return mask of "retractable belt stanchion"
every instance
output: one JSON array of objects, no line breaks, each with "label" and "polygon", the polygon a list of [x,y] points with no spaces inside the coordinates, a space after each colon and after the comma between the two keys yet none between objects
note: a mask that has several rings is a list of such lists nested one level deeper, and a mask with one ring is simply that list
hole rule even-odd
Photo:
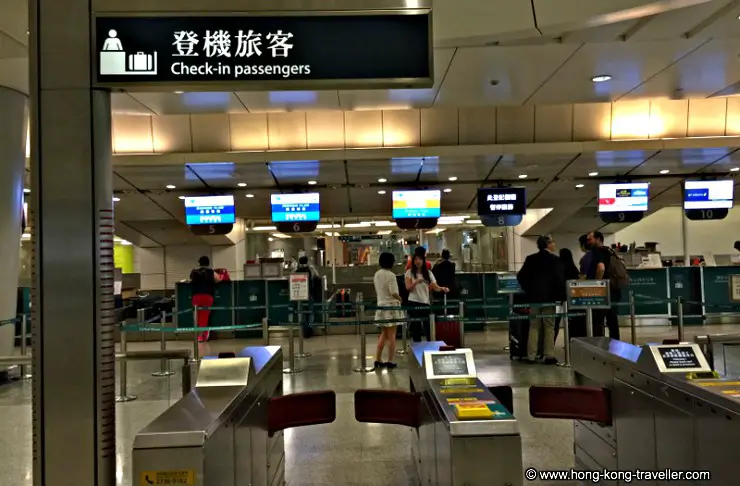
[{"label": "retractable belt stanchion", "polygon": [[293,311],[289,316],[289,366],[283,370],[283,373],[288,374],[295,374],[299,373],[303,371],[301,368],[297,368],[295,362],[295,332],[296,324]]},{"label": "retractable belt stanchion", "polygon": [[[132,401],[137,399],[137,397],[133,395],[129,395],[127,389],[127,365],[128,361],[125,356],[127,351],[127,334],[121,326],[120,335],[120,344],[121,352],[125,357],[121,361],[119,379],[120,377],[120,382],[119,395],[115,397],[115,401],[120,403]],[[141,314],[144,312],[141,308],[137,314]]]},{"label": "retractable belt stanchion", "polygon": [[200,360],[199,348],[198,329],[198,306],[193,306],[193,326],[194,330],[193,337],[193,361],[197,364]]},{"label": "retractable belt stanchion", "polygon": [[408,352],[408,317],[406,311],[402,311],[405,317],[403,321],[401,321],[402,345],[396,352],[399,355],[406,355]]},{"label": "retractable belt stanchion", "polygon": [[[429,316],[430,336],[432,342],[436,341],[436,318],[433,312],[430,312]],[[423,329],[423,322],[422,320],[421,326]]]},{"label": "retractable belt stanchion", "polygon": [[[160,371],[152,373],[152,376],[159,377],[163,377],[170,376],[174,374],[174,372],[169,370],[169,361],[166,359],[162,359],[160,363]],[[160,351],[166,351],[166,343],[165,330],[164,330],[166,323],[166,312],[162,310],[160,320],[160,324],[162,329],[160,339]]]},{"label": "retractable belt stanchion", "polygon": [[296,356],[298,358],[306,358],[311,357],[311,353],[304,352],[304,340],[303,325],[304,319],[307,319],[310,327],[310,314],[304,314],[302,302],[298,301],[297,304],[298,328],[298,352]]},{"label": "retractable belt stanchion", "polygon": [[269,321],[267,317],[264,317],[262,320],[263,343],[264,346],[269,346],[270,341],[269,334]]},{"label": "retractable belt stanchion", "polygon": [[636,344],[636,312],[634,292],[633,290],[630,290],[628,295],[629,297],[629,316],[630,322],[631,340],[631,344]]},{"label": "retractable belt stanchion", "polygon": [[465,347],[465,340],[464,319],[465,315],[464,308],[464,302],[460,300],[459,305],[459,325],[460,343],[461,347]]},{"label": "retractable belt stanchion", "polygon": [[[27,315],[23,314],[21,318],[21,355],[26,357],[27,353]],[[20,372],[21,372],[20,377],[21,379],[26,380],[32,378],[32,374],[27,373],[27,368],[25,364],[21,365]]]},{"label": "retractable belt stanchion", "polygon": [[589,307],[585,310],[586,314],[586,329],[587,337],[593,337],[593,309]]},{"label": "retractable belt stanchion", "polygon": [[561,324],[563,328],[564,344],[564,363],[561,364],[562,367],[570,367],[571,365],[570,333],[569,328],[568,305],[566,300],[562,306],[562,310],[563,314]]},{"label": "retractable belt stanchion", "polygon": [[363,293],[357,293],[357,303],[356,317],[360,332],[360,363],[359,367],[352,370],[359,373],[366,373],[374,371],[375,368],[367,366],[367,354],[366,331],[366,327],[364,323],[364,314],[365,308],[362,302]]},{"label": "retractable belt stanchion", "polygon": [[682,297],[677,297],[677,337],[680,342],[684,342],[684,316],[683,301]]}]

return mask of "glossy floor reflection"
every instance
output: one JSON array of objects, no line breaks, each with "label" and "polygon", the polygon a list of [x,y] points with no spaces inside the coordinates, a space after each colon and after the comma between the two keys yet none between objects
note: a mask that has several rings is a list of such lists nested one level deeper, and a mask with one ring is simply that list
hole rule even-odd
[{"label": "glossy floor reflection", "polygon": [[[358,364],[359,337],[355,336],[314,337],[305,343],[313,357],[298,361],[305,371],[296,375],[285,375],[285,393],[310,390],[333,389],[338,395],[337,421],[333,424],[286,431],[286,472],[289,486],[348,485],[387,486],[415,484],[415,475],[410,462],[410,431],[402,427],[383,425],[361,424],[354,421],[352,399],[355,389],[376,387],[408,389],[408,376],[405,358],[399,356],[399,368],[391,372],[385,371],[363,375],[352,371]],[[515,410],[522,434],[524,466],[542,469],[567,469],[573,466],[573,430],[570,421],[532,419],[528,413],[527,386],[534,384],[567,384],[571,380],[568,368],[512,363],[504,349],[508,335],[503,331],[489,331],[484,333],[467,333],[466,339],[475,352],[477,367],[482,380],[489,385],[508,384],[514,386]],[[132,362],[129,366],[129,393],[138,396],[137,400],[117,405],[117,484],[124,486],[138,486],[131,478],[130,450],[136,433],[180,397],[180,374],[165,378],[152,377],[151,373],[159,370],[159,362]],[[0,449],[4,457],[0,463],[0,485],[31,486],[31,383],[18,381],[0,387]],[[210,355],[225,351],[236,351],[255,342],[234,340],[220,340],[201,345],[201,355]],[[639,329],[638,342],[659,341],[666,337],[675,337],[675,331],[664,326]],[[691,341],[696,334],[740,332],[739,326],[687,327],[685,338]],[[131,349],[156,349],[159,343],[133,343]],[[190,342],[169,343],[170,348],[189,348]],[[368,336],[368,350],[374,349],[374,336]],[[546,486],[546,483],[528,482],[532,486]],[[562,359],[562,341],[557,350]],[[626,338],[630,331],[624,328]]]}]

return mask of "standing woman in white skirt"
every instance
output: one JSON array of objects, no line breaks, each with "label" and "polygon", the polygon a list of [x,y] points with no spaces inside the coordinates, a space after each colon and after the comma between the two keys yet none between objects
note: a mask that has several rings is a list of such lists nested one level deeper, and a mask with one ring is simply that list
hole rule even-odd
[{"label": "standing woman in white skirt", "polygon": [[[376,324],[380,329],[374,365],[376,369],[384,367],[391,369],[396,368],[397,364],[393,362],[396,345],[396,326],[402,324],[406,314],[400,308],[402,301],[400,295],[396,276],[392,271],[395,261],[393,254],[385,252],[379,256],[379,264],[381,268],[375,273],[374,284],[378,307],[395,307],[399,309],[377,309],[375,316]],[[388,361],[382,362],[382,353],[386,343],[388,347]]]}]

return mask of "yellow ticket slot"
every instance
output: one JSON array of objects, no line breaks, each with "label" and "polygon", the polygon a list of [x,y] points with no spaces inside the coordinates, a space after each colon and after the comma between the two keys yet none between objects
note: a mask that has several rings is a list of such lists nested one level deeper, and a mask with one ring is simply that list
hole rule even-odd
[{"label": "yellow ticket slot", "polygon": [[459,403],[455,404],[455,413],[457,418],[461,420],[479,420],[490,419],[494,417],[493,413],[485,403],[477,402],[475,403]]},{"label": "yellow ticket slot", "polygon": [[475,385],[476,381],[475,379],[465,378],[449,378],[442,380],[442,386],[454,386],[465,385],[470,386]]},{"label": "yellow ticket slot", "polygon": [[706,372],[691,372],[686,375],[686,379],[690,380],[703,379],[718,379],[722,377],[715,371],[708,371]]},{"label": "yellow ticket slot", "polygon": [[448,404],[453,404],[461,402],[465,402],[478,401],[478,399],[474,397],[461,397],[457,398],[451,398],[447,399]]}]

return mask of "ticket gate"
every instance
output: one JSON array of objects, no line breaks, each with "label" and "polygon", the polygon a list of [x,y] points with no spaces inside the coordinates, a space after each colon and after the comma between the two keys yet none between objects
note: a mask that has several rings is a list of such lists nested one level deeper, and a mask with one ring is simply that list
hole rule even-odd
[{"label": "ticket gate", "polygon": [[499,486],[521,486],[523,482],[521,438],[517,421],[507,408],[478,380],[472,350],[450,348],[443,342],[412,343],[408,356],[411,393],[419,398],[419,412],[418,427],[412,428],[412,456],[421,485],[467,486],[474,485]]},{"label": "ticket gate", "polygon": [[[530,412],[534,417],[574,419],[576,467],[583,472],[610,471],[619,473],[598,483],[607,486],[625,486],[629,484],[661,485],[737,485],[736,460],[740,434],[740,379],[736,376],[722,376],[712,370],[696,343],[634,345],[602,337],[574,339],[570,345],[575,387],[531,387],[530,392]],[[637,470],[654,474],[638,479],[635,475]],[[584,476],[582,484],[593,484],[593,479]],[[688,478],[686,472],[698,473]]]},{"label": "ticket gate", "polygon": [[336,416],[336,396],[331,390],[282,396],[283,354],[280,346],[246,347],[234,357],[226,355],[218,359],[205,358],[201,363],[195,388],[163,413],[136,435],[133,447],[133,484],[206,486],[268,486],[284,484],[285,459],[283,430],[290,427],[333,422]]}]

